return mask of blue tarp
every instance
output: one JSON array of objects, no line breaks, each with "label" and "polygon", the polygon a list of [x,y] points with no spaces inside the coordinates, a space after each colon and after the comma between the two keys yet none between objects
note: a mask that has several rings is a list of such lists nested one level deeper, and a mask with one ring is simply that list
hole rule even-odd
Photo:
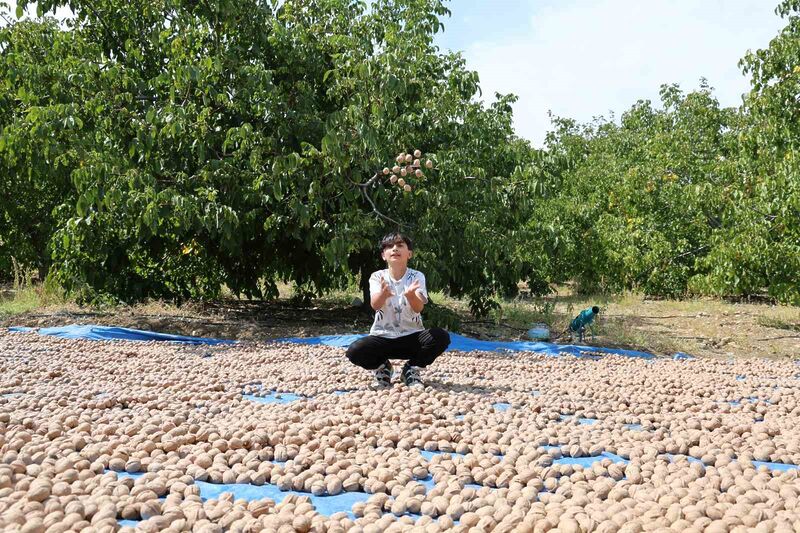
[{"label": "blue tarp", "polygon": [[284,404],[293,402],[294,401],[303,399],[306,397],[291,393],[270,391],[266,396],[259,396],[252,394],[242,394],[243,398],[254,402],[267,404],[274,403]]},{"label": "blue tarp", "polygon": [[[500,352],[509,351],[515,352],[524,351],[535,352],[553,356],[569,354],[577,356],[590,356],[598,353],[611,354],[648,359],[655,358],[653,354],[639,351],[592,346],[572,345],[562,345],[551,343],[532,341],[487,341],[469,338],[455,333],[450,333],[451,343],[447,350]],[[346,348],[352,343],[366,335],[356,334],[349,334],[345,335],[331,335],[305,338],[301,337],[283,338],[278,341],[317,345],[323,345]]]},{"label": "blue tarp", "polygon": [[[751,460],[752,464],[757,468],[764,466],[771,470],[784,472],[800,468],[798,465],[784,463],[770,462]],[[679,457],[684,457],[691,463],[697,463],[705,466],[702,460],[686,455],[680,455],[666,454],[670,461],[674,462]]]},{"label": "blue tarp", "polygon": [[[451,343],[447,350],[503,352],[529,351],[554,356],[569,354],[581,357],[596,357],[597,353],[612,354],[653,360],[654,355],[646,352],[593,346],[573,345],[562,345],[551,343],[532,341],[487,341],[469,338],[455,333],[450,333]],[[35,331],[43,335],[51,335],[71,339],[148,341],[164,341],[191,344],[205,344],[209,345],[232,344],[237,341],[176,335],[127,328],[91,325],[71,325],[60,327],[42,328],[38,329],[18,326],[9,328],[11,332],[26,332]],[[323,345],[347,348],[352,342],[366,335],[358,334],[333,335],[303,338],[297,337],[276,339],[277,341],[316,345]]]},{"label": "blue tarp", "polygon": [[346,512],[352,517],[352,506],[356,503],[366,501],[372,495],[364,492],[344,492],[334,496],[316,496],[310,493],[290,490],[282,491],[274,485],[266,484],[259,486],[248,484],[217,484],[200,481],[194,481],[200,490],[201,498],[205,500],[218,499],[223,493],[228,492],[233,494],[235,499],[244,499],[249,501],[269,498],[279,504],[289,494],[308,497],[318,513],[325,515],[330,515],[340,512]]},{"label": "blue tarp", "polygon": [[[591,425],[597,422],[599,420],[592,418],[581,418],[577,418],[580,425]],[[574,419],[574,415],[567,415],[562,414],[558,417],[562,421],[568,421]]]},{"label": "blue tarp", "polygon": [[13,332],[25,332],[36,331],[42,335],[50,335],[70,339],[109,340],[154,341],[162,341],[201,345],[232,344],[236,341],[209,338],[175,335],[127,328],[91,325],[71,325],[67,326],[35,329],[26,327],[12,327],[8,329]]},{"label": "blue tarp", "polygon": [[552,464],[565,464],[580,465],[585,468],[591,468],[595,463],[607,458],[616,463],[620,462],[623,463],[628,463],[629,461],[615,454],[607,452],[602,452],[600,455],[588,457],[562,457],[554,460]]},{"label": "blue tarp", "polygon": [[[334,496],[316,496],[310,493],[291,490],[282,491],[276,486],[271,484],[257,485],[239,483],[223,484],[212,483],[196,480],[194,484],[200,489],[200,496],[203,501],[217,499],[225,492],[233,493],[235,500],[240,498],[250,501],[269,498],[279,504],[289,494],[308,497],[318,512],[325,515],[330,515],[340,512],[346,512],[352,517],[352,506],[358,502],[365,502],[372,495],[364,492],[344,492]],[[136,473],[116,472],[118,478],[130,477],[136,480],[145,474],[141,472]],[[131,525],[135,527],[137,521],[132,521],[124,524],[120,519],[120,525]]]},{"label": "blue tarp", "polygon": [[437,451],[439,450],[434,451],[420,450],[420,455],[428,461],[431,462],[436,455],[442,455],[447,454],[453,457],[465,457],[465,455],[457,452],[449,452]]}]

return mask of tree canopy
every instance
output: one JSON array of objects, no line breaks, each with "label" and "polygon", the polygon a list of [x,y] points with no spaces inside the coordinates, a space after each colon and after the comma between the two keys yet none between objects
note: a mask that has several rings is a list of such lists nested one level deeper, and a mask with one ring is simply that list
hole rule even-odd
[{"label": "tree canopy", "polygon": [[[511,95],[498,95],[493,104],[482,103],[478,76],[459,54],[439,51],[434,42],[449,12],[442,0],[270,0],[60,0],[35,3],[40,17],[0,27],[0,272],[10,272],[12,258],[58,280],[65,288],[89,297],[131,301],[147,298],[215,298],[224,285],[243,297],[275,297],[277,281],[292,281],[301,293],[316,295],[366,276],[379,265],[377,239],[389,230],[402,229],[417,240],[416,268],[426,271],[430,287],[468,298],[476,314],[487,312],[495,294],[515,295],[519,280],[541,294],[553,284],[575,279],[582,290],[637,289],[660,296],[765,294],[780,301],[800,303],[800,182],[798,178],[800,25],[798,1],[785,1],[777,8],[788,24],[766,49],[749,53],[740,64],[753,83],[740,108],[721,108],[706,82],[687,94],[675,85],[664,85],[659,105],[639,100],[618,119],[582,124],[559,117],[541,150],[514,135]],[[421,149],[435,165],[420,178],[409,178],[410,192],[392,185],[380,169],[393,166],[396,154]],[[76,16],[62,25],[46,14],[67,5]]]}]

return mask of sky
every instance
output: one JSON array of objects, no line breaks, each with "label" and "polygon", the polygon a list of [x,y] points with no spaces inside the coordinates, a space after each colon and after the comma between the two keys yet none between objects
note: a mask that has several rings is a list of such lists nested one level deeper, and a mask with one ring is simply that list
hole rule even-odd
[{"label": "sky", "polygon": [[[587,122],[598,116],[619,115],[641,98],[657,102],[661,83],[678,83],[686,91],[698,88],[701,77],[707,78],[722,106],[738,106],[750,83],[737,64],[747,51],[766,47],[785,24],[773,11],[779,0],[450,0],[447,5],[453,14],[444,20],[445,31],[437,37],[437,44],[444,50],[462,51],[469,67],[479,73],[484,101],[491,102],[496,92],[517,94],[519,101],[514,105],[515,127],[518,134],[539,147],[551,125],[548,113]],[[14,12],[15,0],[5,0]]]},{"label": "sky", "polygon": [[678,83],[686,91],[696,90],[702,77],[707,78],[722,106],[738,106],[750,82],[741,72],[738,63],[749,49],[765,48],[786,23],[773,12],[779,0],[452,0],[447,4],[453,15],[444,21],[445,31],[436,40],[441,48],[462,51],[469,67],[479,73],[484,98],[491,102],[496,92],[517,94],[519,100],[514,107],[515,127],[518,134],[539,147],[550,127],[549,110],[555,115],[587,122],[598,116],[618,116],[641,98],[659,102],[659,87],[665,83]]}]

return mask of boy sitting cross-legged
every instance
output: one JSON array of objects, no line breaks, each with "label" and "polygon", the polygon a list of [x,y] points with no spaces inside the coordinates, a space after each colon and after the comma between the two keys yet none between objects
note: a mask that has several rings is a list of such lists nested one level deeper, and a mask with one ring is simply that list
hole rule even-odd
[{"label": "boy sitting cross-legged", "polygon": [[389,358],[407,360],[401,371],[403,382],[410,387],[424,387],[419,375],[419,369],[430,365],[450,344],[449,334],[441,328],[424,329],[420,314],[428,299],[425,277],[421,272],[408,268],[407,264],[413,253],[413,242],[406,236],[399,233],[392,233],[381,239],[381,257],[387,262],[387,268],[373,273],[370,277],[371,306],[376,312],[369,336],[359,339],[348,348],[346,355],[351,362],[366,369],[374,370],[374,379],[370,388],[377,389],[391,387],[392,367]]}]

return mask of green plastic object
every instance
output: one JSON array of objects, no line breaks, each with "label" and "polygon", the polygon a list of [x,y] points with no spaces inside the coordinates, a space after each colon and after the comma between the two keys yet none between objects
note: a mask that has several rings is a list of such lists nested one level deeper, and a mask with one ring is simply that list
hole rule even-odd
[{"label": "green plastic object", "polygon": [[596,315],[599,313],[600,309],[597,305],[582,311],[578,316],[574,318],[570,324],[571,331],[576,332],[580,332],[592,323]]}]

